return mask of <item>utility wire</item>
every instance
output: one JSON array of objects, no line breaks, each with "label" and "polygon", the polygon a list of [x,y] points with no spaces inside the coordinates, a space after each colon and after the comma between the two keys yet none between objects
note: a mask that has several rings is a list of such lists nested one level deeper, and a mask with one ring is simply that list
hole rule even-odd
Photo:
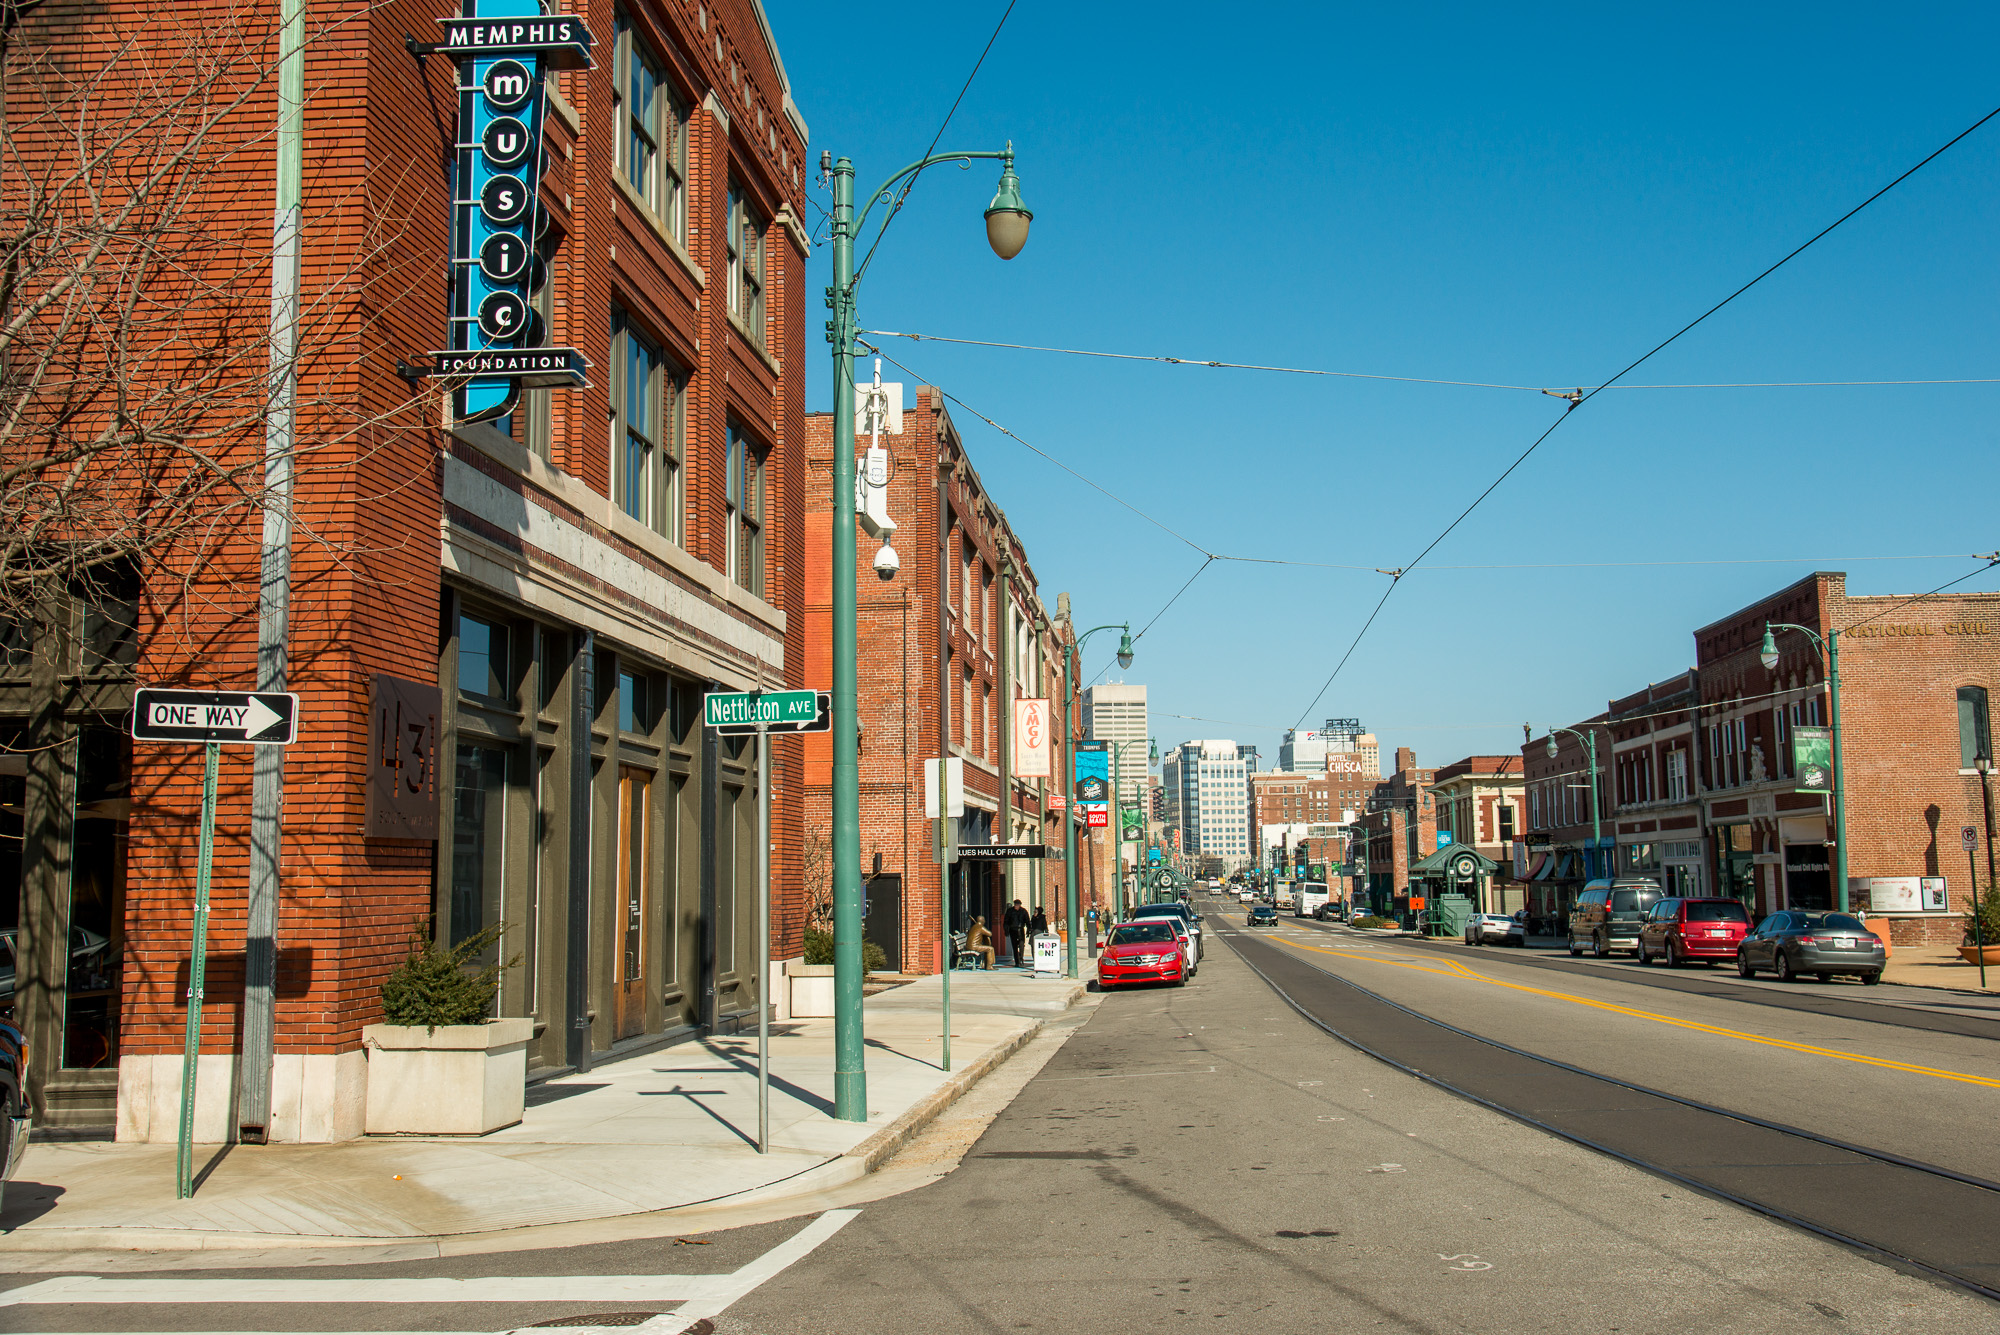
[{"label": "utility wire", "polygon": [[[1236,369],[1294,375],[1359,379],[1547,394],[1566,398],[1584,393],[1583,389],[1553,389],[1540,386],[1245,363],[1161,355],[1123,353],[882,330],[860,330],[864,335],[1002,349],[1031,351],[1080,357],[1148,362],[1217,369]],[[1679,390],[1757,388],[1870,387],[2000,384],[2000,378],[1963,378],[1889,379],[1823,381],[1624,384],[1599,386],[1621,390]]]},{"label": "utility wire", "polygon": [[[1196,571],[1132,638],[1135,643],[1147,633],[1201,575],[1217,560],[1222,558],[1210,555]],[[1085,678],[1087,682],[1094,683],[1109,670],[1116,657],[1115,653],[1098,671]]]},{"label": "utility wire", "polygon": [[1215,555],[1179,531],[1137,507],[1061,460],[1020,437],[1014,432],[877,347],[863,342],[862,346],[872,354],[881,356],[920,383],[932,384],[948,400],[993,429],[1082,482],[1087,486],[1211,560],[1218,559]]},{"label": "utility wire", "polygon": [[[1167,524],[998,422],[875,345],[857,340],[870,355],[879,355],[918,382],[933,385],[946,399],[977,419],[1212,561],[1380,573],[1389,573],[1378,566],[1237,555],[1212,552]],[[1428,566],[1426,571],[1460,571],[1537,569],[1573,569],[1841,563],[1969,558],[1981,559],[1981,553],[1924,554],[1836,557],[1726,558],[1687,560],[1543,563],[1495,563]]]},{"label": "utility wire", "polygon": [[[1416,566],[1443,541],[1534,452],[1578,408],[1619,381],[1771,275],[1999,114],[1997,106],[1845,213],[1593,389],[1569,396],[1565,410],[1407,565],[1389,573],[1392,581],[1353,644],[1357,645],[1405,573]],[[1300,717],[1300,724],[1315,709],[1354,650],[1352,644]]]},{"label": "utility wire", "polygon": [[[1337,675],[1381,610],[1399,580],[1409,569],[1392,571],[1375,567],[1236,556],[1212,552],[1017,434],[875,345],[862,342],[861,346],[883,358],[920,383],[932,384],[946,399],[1001,434],[1078,479],[1086,485],[1204,556],[1204,563],[1133,638],[1141,638],[1215,561],[1249,564],[1286,565],[1320,569],[1367,570],[1390,575],[1393,581],[1334,670]],[[1975,559],[1987,559],[1980,554],[1952,554],[1834,558],[1747,558],[1680,561],[1512,564],[1433,566],[1431,570],[1606,568],[1773,564],[1814,564],[1829,562],[1948,559],[1962,555]],[[1103,667],[1085,679],[1092,683],[1111,667],[1109,659]]]},{"label": "utility wire", "polygon": [[[928,157],[933,152],[993,46],[1018,0],[1010,0],[1006,8],[923,156]],[[890,224],[901,210],[916,182],[923,172],[921,168],[907,179],[898,193],[873,242],[854,275],[854,281],[858,282],[865,273]]]}]

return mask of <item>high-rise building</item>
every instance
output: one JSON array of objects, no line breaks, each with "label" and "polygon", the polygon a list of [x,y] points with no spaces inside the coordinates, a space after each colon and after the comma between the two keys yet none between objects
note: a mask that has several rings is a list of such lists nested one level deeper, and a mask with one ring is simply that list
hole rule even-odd
[{"label": "high-rise building", "polygon": [[1337,756],[1359,757],[1361,767],[1371,776],[1380,777],[1379,745],[1375,736],[1362,730],[1360,720],[1352,718],[1326,719],[1319,729],[1288,729],[1281,745],[1277,770],[1283,772],[1317,774],[1330,768],[1330,758]]},{"label": "high-rise building", "polygon": [[1163,755],[1163,780],[1170,804],[1176,804],[1184,851],[1220,858],[1227,866],[1241,866],[1254,857],[1250,838],[1248,764],[1232,740],[1196,740],[1183,743]]},{"label": "high-rise building", "polygon": [[1150,777],[1148,750],[1149,726],[1146,685],[1105,684],[1087,688],[1083,693],[1083,717],[1086,739],[1109,742],[1115,749],[1108,763],[1119,790],[1120,805],[1129,809],[1141,810],[1146,800]]}]

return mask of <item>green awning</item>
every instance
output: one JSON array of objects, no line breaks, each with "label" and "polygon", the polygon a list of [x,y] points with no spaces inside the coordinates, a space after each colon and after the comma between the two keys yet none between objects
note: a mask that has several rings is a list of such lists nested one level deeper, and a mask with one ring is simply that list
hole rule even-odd
[{"label": "green awning", "polygon": [[1466,861],[1471,861],[1470,872],[1474,875],[1490,875],[1499,869],[1500,864],[1482,854],[1473,846],[1454,842],[1410,865],[1411,876],[1460,877],[1467,873]]}]

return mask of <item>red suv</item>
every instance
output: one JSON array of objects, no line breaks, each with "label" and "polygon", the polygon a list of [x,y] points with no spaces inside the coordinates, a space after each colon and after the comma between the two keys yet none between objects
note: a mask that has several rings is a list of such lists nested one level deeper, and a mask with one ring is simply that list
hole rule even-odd
[{"label": "red suv", "polygon": [[1642,966],[1661,956],[1673,968],[1696,960],[1712,965],[1720,961],[1734,961],[1738,945],[1752,926],[1744,904],[1734,898],[1664,898],[1657,903],[1641,926],[1636,947],[1636,961]]}]

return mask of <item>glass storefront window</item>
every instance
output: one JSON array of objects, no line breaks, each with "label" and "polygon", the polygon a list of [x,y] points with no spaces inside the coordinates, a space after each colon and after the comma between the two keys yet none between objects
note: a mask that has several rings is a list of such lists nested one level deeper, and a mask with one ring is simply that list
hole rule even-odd
[{"label": "glass storefront window", "polygon": [[458,665],[459,689],[464,693],[499,701],[509,698],[506,628],[469,615],[462,615],[459,620]]},{"label": "glass storefront window", "polygon": [[507,774],[507,752],[499,747],[459,744],[455,769],[453,837],[449,902],[449,942],[454,947],[501,920],[503,884]]},{"label": "glass storefront window", "polygon": [[131,739],[122,729],[87,725],[79,737],[68,916],[69,949],[64,987],[63,1067],[68,1068],[112,1067],[118,1063],[126,860],[130,814]]},{"label": "glass storefront window", "polygon": [[1717,895],[1737,898],[1754,907],[1757,897],[1756,877],[1752,845],[1752,826],[1748,824],[1715,826],[1716,869]]}]

